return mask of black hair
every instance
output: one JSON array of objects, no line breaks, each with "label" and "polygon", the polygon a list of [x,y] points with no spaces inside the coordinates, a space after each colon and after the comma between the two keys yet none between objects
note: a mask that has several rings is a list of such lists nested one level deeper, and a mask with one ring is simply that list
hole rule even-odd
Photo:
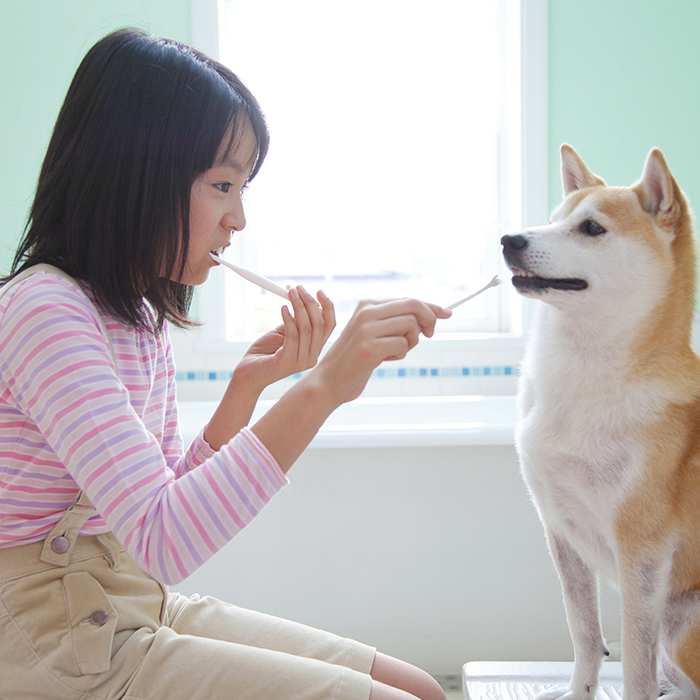
[{"label": "black hair", "polygon": [[[183,329],[202,325],[188,318],[194,288],[159,275],[163,262],[169,275],[181,279],[189,246],[190,189],[196,177],[211,167],[225,135],[231,127],[229,150],[249,119],[258,146],[249,180],[256,175],[267,153],[269,136],[263,112],[253,95],[229,69],[194,48],[171,39],[154,37],[140,28],[126,27],[108,34],[91,47],[77,69],[58,116],[39,175],[35,196],[8,276],[0,278],[1,285],[29,266],[44,262],[59,267],[91,288],[98,306],[133,328],[161,332],[164,318]],[[142,299],[150,301],[156,316],[154,328]],[[178,261],[180,234],[183,248]]]}]

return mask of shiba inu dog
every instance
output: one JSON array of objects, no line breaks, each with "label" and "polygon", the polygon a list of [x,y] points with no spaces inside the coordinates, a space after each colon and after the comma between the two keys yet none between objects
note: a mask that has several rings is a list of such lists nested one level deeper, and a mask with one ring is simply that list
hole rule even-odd
[{"label": "shiba inu dog", "polygon": [[626,700],[651,700],[666,692],[667,700],[700,698],[700,362],[690,345],[695,289],[695,259],[692,216],[687,200],[658,149],[650,150],[639,181],[629,187],[611,187],[591,172],[571,146],[561,146],[561,173],[565,197],[547,224],[501,238],[505,260],[513,274],[512,283],[521,294],[540,301],[521,372],[516,443],[524,478],[544,527],[547,543],[562,585],[567,620],[575,653],[575,668],[569,689],[544,693],[543,699],[591,700],[595,694],[601,663],[607,652],[601,628],[598,600],[598,576],[614,580],[622,599],[622,659]]}]

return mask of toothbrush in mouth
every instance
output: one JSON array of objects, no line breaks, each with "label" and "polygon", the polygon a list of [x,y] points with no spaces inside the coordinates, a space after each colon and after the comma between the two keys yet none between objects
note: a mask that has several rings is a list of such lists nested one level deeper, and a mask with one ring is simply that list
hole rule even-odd
[{"label": "toothbrush in mouth", "polygon": [[278,295],[286,300],[289,300],[288,291],[273,282],[262,276],[226,261],[221,257],[209,251],[210,257],[217,263],[222,264],[235,272],[242,277],[266,290]]}]

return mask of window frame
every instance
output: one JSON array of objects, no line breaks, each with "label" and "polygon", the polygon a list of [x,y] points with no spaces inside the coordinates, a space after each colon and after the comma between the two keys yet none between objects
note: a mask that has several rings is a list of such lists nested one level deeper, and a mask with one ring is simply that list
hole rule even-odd
[{"label": "window frame", "polygon": [[[521,77],[521,218],[524,227],[544,223],[549,215],[548,182],[548,19],[547,0],[520,0]],[[417,345],[405,360],[392,363],[397,366],[439,366],[457,362],[491,363],[496,356],[501,363],[518,364],[524,352],[526,337],[531,326],[535,303],[514,295],[503,294],[499,316],[508,317],[511,330],[507,332],[436,333],[429,341]],[[224,317],[221,302],[224,298],[225,280],[223,274],[213,274],[195,293],[197,319],[206,325],[193,333],[192,348],[194,354],[204,353],[208,356],[226,355],[227,365],[232,359],[243,355],[250,343],[225,341],[225,323],[218,322]],[[219,58],[218,24],[220,0],[191,0],[192,45],[214,58]]]}]

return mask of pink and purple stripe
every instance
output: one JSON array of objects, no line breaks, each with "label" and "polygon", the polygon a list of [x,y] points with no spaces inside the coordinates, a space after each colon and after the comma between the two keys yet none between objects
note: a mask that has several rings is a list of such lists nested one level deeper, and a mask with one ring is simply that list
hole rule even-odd
[{"label": "pink and purple stripe", "polygon": [[[65,279],[39,271],[0,295],[0,497],[0,548],[43,540],[82,488],[98,512],[84,524],[81,533],[92,535],[112,531],[144,569],[164,583],[175,583],[187,577],[247,525],[288,480],[273,457],[251,430],[245,428],[216,453],[203,439],[203,428],[185,451],[178,425],[174,363],[167,321],[160,336],[138,332],[101,313],[88,290],[84,293]],[[101,335],[98,313],[110,337]],[[116,368],[109,346],[116,348]]]}]

